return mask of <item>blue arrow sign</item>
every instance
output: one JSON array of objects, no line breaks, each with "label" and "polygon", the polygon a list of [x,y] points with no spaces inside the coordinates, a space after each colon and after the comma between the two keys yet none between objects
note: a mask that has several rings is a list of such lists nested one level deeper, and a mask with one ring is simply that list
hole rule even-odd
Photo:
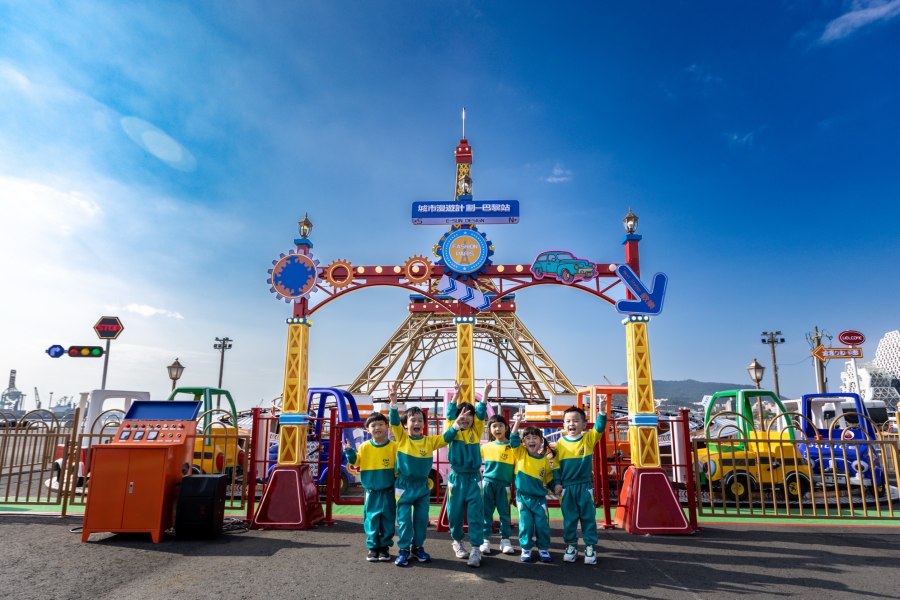
[{"label": "blue arrow sign", "polygon": [[667,276],[663,273],[656,273],[653,278],[652,284],[649,291],[628,265],[619,265],[615,270],[621,280],[632,292],[638,300],[619,300],[616,304],[616,310],[621,313],[630,314],[657,315],[661,312],[667,284]]},{"label": "blue arrow sign", "polygon": [[46,352],[50,357],[55,358],[61,357],[65,353],[65,349],[60,345],[53,345],[46,350]]},{"label": "blue arrow sign", "polygon": [[442,294],[446,294],[480,311],[487,310],[490,306],[491,300],[484,293],[479,290],[466,285],[444,275],[438,283],[437,287],[437,291]]}]

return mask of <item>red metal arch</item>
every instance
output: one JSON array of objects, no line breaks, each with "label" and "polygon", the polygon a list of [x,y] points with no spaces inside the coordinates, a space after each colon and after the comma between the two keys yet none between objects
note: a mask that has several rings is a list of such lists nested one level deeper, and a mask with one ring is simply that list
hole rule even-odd
[{"label": "red metal arch", "polygon": [[337,291],[330,291],[326,289],[320,284],[315,287],[329,297],[306,311],[306,316],[310,316],[318,310],[329,303],[345,295],[362,289],[380,286],[387,287],[395,287],[408,290],[416,294],[425,296],[430,300],[438,304],[449,312],[453,314],[453,309],[451,305],[447,304],[445,300],[439,299],[436,295],[429,291],[411,285],[398,282],[384,281],[374,281],[376,282],[354,283],[350,284],[347,288],[343,288]]},{"label": "red metal arch", "polygon": [[[550,285],[581,290],[603,300],[614,306],[616,302],[605,293],[620,283],[618,277],[607,268],[600,268],[598,276],[588,281],[567,284],[546,278],[537,281],[530,272],[516,272],[516,265],[491,266],[484,278],[496,281],[496,296],[492,301],[491,306],[495,306],[504,297],[530,287],[540,285]],[[425,297],[451,314],[459,313],[458,306],[449,302],[431,291],[431,286],[426,289],[407,283],[403,283],[404,275],[394,270],[399,267],[355,267],[361,281],[353,281],[345,287],[337,289],[328,289],[321,282],[315,287],[328,297],[312,307],[305,307],[304,316],[310,316],[324,306],[344,295],[366,288],[378,286],[397,287]],[[437,281],[443,274],[443,267],[433,265],[430,282]],[[601,285],[603,279],[614,279],[609,284]],[[506,281],[513,285],[508,289],[503,286]],[[597,267],[609,267],[604,264]]]}]

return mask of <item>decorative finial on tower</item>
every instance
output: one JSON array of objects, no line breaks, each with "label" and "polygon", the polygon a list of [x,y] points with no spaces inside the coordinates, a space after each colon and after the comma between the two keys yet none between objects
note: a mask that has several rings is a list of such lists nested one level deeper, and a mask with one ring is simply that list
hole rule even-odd
[{"label": "decorative finial on tower", "polygon": [[466,110],[464,106],[462,109],[462,139],[466,138],[465,128]]}]

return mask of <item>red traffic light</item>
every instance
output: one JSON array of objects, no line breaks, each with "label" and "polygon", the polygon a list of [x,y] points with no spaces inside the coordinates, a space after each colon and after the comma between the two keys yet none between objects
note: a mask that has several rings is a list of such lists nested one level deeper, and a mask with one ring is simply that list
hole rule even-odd
[{"label": "red traffic light", "polygon": [[104,349],[99,346],[70,346],[67,351],[68,356],[73,357],[101,357],[104,353]]}]

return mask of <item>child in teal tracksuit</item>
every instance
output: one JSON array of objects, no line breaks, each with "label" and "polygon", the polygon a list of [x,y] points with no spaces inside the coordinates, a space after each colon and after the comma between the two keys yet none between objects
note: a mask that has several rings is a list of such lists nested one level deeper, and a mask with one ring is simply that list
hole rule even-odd
[{"label": "child in teal tracksuit", "polygon": [[457,433],[456,427],[448,427],[443,435],[425,436],[425,418],[422,410],[417,407],[410,407],[401,418],[398,409],[395,388],[392,383],[389,388],[391,431],[397,443],[395,496],[397,504],[398,542],[399,550],[395,565],[406,567],[411,557],[421,562],[430,562],[430,556],[423,548],[429,519],[430,490],[427,484],[433,461],[433,453],[436,449],[447,446]]},{"label": "child in teal tracksuit", "polygon": [[[448,459],[451,469],[448,479],[447,513],[453,549],[458,558],[468,558],[468,566],[480,567],[481,557],[481,546],[484,541],[484,506],[482,494],[481,457],[481,442],[486,414],[486,401],[492,385],[489,381],[485,386],[481,400],[475,408],[469,403],[457,404],[460,386],[456,383],[456,391],[446,411],[447,429],[454,425],[458,430],[449,448]],[[464,541],[466,518],[468,514],[468,534],[472,547],[470,551],[466,549]]]},{"label": "child in teal tracksuit", "polygon": [[528,425],[520,435],[519,428],[525,412],[521,411],[515,416],[510,441],[510,447],[515,459],[516,502],[519,515],[519,540],[521,548],[520,561],[529,563],[532,559],[532,547],[537,546],[540,561],[545,563],[553,561],[549,551],[550,543],[550,524],[546,497],[548,492],[558,488],[554,470],[550,462],[552,451],[545,441],[541,429]]},{"label": "child in teal tracksuit", "polygon": [[348,439],[344,441],[344,454],[348,463],[359,468],[361,483],[365,490],[364,517],[364,530],[366,534],[367,560],[371,562],[387,562],[391,560],[389,549],[393,544],[393,537],[395,532],[396,504],[394,492],[397,443],[387,438],[389,427],[388,419],[382,413],[374,413],[366,419],[365,426],[372,438],[360,445],[358,450],[352,447]]},{"label": "child in teal tracksuit", "polygon": [[574,562],[577,558],[578,527],[580,523],[584,545],[584,564],[596,564],[595,546],[598,540],[593,484],[593,449],[600,442],[605,431],[607,422],[605,402],[601,401],[595,425],[591,430],[585,431],[587,420],[585,413],[581,408],[573,406],[564,411],[562,435],[556,445],[556,463],[557,477],[561,487],[556,493],[561,493],[560,501],[563,518],[563,535],[566,546],[564,562]]},{"label": "child in teal tracksuit", "polygon": [[510,428],[507,421],[503,416],[496,414],[488,419],[486,426],[492,441],[481,446],[481,452],[484,463],[483,477],[484,527],[484,542],[480,547],[482,554],[490,554],[491,550],[490,538],[492,533],[494,515],[495,511],[499,517],[500,551],[505,554],[514,554],[514,549],[510,542],[511,525],[510,504],[511,488],[515,473],[515,456],[511,449],[509,438]]}]

